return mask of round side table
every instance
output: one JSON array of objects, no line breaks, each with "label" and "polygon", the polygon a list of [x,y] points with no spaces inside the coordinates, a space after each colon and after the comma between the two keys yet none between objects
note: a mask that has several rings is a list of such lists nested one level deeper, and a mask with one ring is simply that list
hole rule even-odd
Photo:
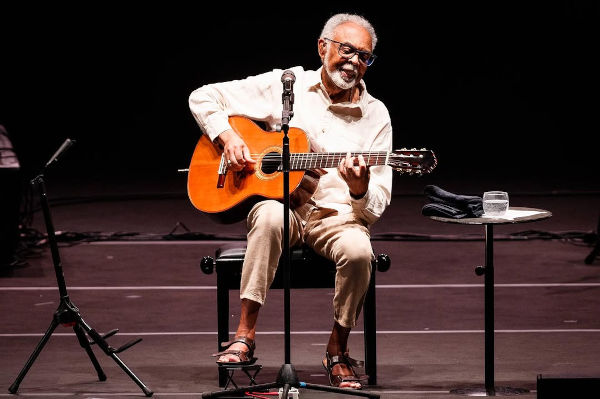
[{"label": "round side table", "polygon": [[484,225],[485,231],[485,267],[476,267],[476,273],[484,276],[484,301],[485,323],[484,327],[485,339],[485,388],[459,388],[451,390],[451,393],[473,396],[510,396],[530,392],[526,389],[521,388],[499,387],[495,386],[494,379],[494,282],[493,247],[493,226],[500,224],[512,224],[530,222],[546,219],[552,216],[551,212],[541,209],[521,207],[510,207],[504,217],[485,217],[456,219],[434,216],[429,216],[432,220],[449,223],[477,225]]}]

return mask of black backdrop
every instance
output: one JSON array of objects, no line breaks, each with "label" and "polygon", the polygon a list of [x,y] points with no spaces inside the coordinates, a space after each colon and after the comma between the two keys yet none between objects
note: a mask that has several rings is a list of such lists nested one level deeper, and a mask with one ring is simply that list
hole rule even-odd
[{"label": "black backdrop", "polygon": [[435,173],[468,179],[500,174],[507,177],[579,180],[597,185],[598,87],[598,11],[596,3],[558,2],[432,2],[418,1],[384,5],[368,1],[357,7],[295,2],[276,3],[272,6],[218,6],[213,10],[167,3],[136,7],[66,5],[1,11],[0,121],[9,132],[23,168],[29,172],[45,162],[67,137],[79,140],[61,166],[62,174],[95,177],[130,173],[169,177],[186,167],[200,131],[189,113],[187,99],[192,90],[206,83],[243,77],[270,69],[303,65],[308,68],[320,67],[315,42],[327,17],[338,11],[360,12],[373,22],[380,39],[375,52],[380,56],[364,77],[371,94],[385,102],[391,113],[396,147],[426,147],[434,150],[441,161]]}]

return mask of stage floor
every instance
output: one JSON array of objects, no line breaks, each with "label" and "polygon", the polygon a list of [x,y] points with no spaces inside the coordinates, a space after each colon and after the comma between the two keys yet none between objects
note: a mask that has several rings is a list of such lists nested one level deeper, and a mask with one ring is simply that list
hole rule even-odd
[{"label": "stage floor", "polygon": [[[55,229],[61,233],[60,255],[70,298],[90,326],[102,333],[118,328],[118,334],[107,341],[115,348],[136,337],[144,340],[118,356],[153,391],[156,398],[200,397],[202,393],[219,390],[216,364],[210,354],[216,351],[216,275],[201,272],[200,260],[224,244],[243,243],[244,224],[217,225],[192,208],[177,182],[172,186],[140,188],[99,185],[84,187],[64,184],[58,189],[48,183]],[[465,396],[450,392],[455,389],[484,386],[484,310],[483,277],[475,275],[474,268],[484,263],[483,227],[438,223],[422,216],[419,211],[427,201],[414,192],[396,194],[382,221],[372,227],[374,253],[387,253],[392,261],[391,269],[377,274],[377,385],[364,387],[384,398],[448,398]],[[600,209],[599,193],[513,192],[510,205],[546,209],[554,214],[549,220],[495,227],[495,385],[527,389],[520,397],[536,398],[536,380],[539,375],[600,377],[600,259],[589,265],[583,262],[593,248],[581,239],[595,233]],[[0,280],[0,397],[11,397],[7,391],[52,320],[59,298],[51,254],[47,246],[31,252],[22,264],[3,271]],[[20,396],[91,398],[144,397],[142,391],[100,348],[92,347],[108,378],[100,383],[91,363],[71,329],[59,326],[21,383],[18,392]],[[328,384],[321,362],[331,324],[331,289],[304,289],[291,291],[291,360],[301,381],[317,384]],[[259,318],[256,355],[264,369],[256,376],[257,383],[273,382],[283,361],[283,291],[272,290]],[[362,318],[350,338],[351,356],[363,359]],[[238,320],[237,292],[230,291],[232,329]],[[326,398],[340,395],[300,389],[300,398]],[[31,227],[44,232],[43,218],[38,209]],[[247,382],[240,375],[235,381],[242,386]]]}]

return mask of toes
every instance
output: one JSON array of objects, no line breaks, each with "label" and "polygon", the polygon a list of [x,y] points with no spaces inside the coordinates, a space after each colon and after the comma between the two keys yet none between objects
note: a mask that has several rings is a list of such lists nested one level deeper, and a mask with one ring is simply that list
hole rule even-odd
[{"label": "toes", "polygon": [[340,388],[359,389],[362,387],[360,383],[354,382],[341,382],[339,386]]}]

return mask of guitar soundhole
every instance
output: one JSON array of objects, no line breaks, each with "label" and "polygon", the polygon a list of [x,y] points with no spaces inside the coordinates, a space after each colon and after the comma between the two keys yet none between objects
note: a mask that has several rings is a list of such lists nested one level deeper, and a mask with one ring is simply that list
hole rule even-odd
[{"label": "guitar soundhole", "polygon": [[281,154],[277,152],[268,152],[263,158],[261,164],[261,172],[266,175],[274,173],[279,170],[281,170]]}]

